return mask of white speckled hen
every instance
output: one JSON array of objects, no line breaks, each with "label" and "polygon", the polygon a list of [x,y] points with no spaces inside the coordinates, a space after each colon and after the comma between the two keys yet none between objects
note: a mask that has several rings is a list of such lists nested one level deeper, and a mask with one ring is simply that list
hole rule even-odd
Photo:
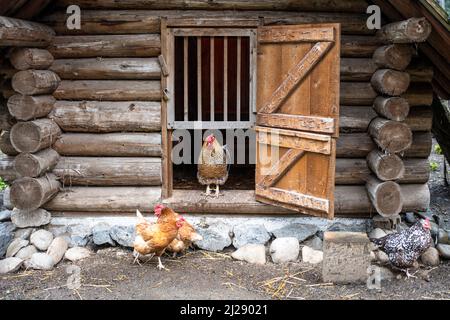
[{"label": "white speckled hen", "polygon": [[408,273],[408,268],[412,267],[421,255],[431,246],[432,241],[431,232],[430,234],[431,225],[429,219],[417,221],[414,225],[409,228],[398,233],[393,233],[378,239],[369,239],[388,255],[390,263],[395,267],[405,272],[408,277],[412,276]]}]

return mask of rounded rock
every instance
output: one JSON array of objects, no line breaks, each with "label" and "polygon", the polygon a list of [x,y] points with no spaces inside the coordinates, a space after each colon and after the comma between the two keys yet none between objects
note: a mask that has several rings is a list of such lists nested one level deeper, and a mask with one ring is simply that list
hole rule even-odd
[{"label": "rounded rock", "polygon": [[38,249],[42,251],[46,251],[50,245],[53,239],[53,234],[50,232],[46,230],[41,229],[33,233],[30,237],[30,242]]}]

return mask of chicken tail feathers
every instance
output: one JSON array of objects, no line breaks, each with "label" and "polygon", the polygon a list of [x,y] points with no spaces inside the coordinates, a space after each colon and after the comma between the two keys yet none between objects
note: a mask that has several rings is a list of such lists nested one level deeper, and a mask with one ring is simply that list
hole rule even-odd
[{"label": "chicken tail feathers", "polygon": [[136,211],[136,215],[138,219],[139,223],[146,222],[145,218],[144,217],[141,212],[137,209]]},{"label": "chicken tail feathers", "polygon": [[381,238],[370,238],[369,240],[376,245],[380,247],[383,247],[385,243],[386,239],[387,238],[383,237]]}]

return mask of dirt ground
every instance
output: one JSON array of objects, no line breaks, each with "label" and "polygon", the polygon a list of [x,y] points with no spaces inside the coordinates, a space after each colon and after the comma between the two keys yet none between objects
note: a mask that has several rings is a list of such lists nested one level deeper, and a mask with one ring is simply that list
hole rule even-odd
[{"label": "dirt ground", "polygon": [[[259,266],[232,260],[228,254],[216,254],[203,251],[195,251],[176,259],[164,255],[163,262],[170,271],[159,271],[156,267],[157,259],[141,266],[134,264],[131,251],[117,248],[100,249],[96,254],[80,262],[75,263],[63,262],[52,271],[28,271],[0,277],[0,300],[19,299],[199,299],[336,299],[450,299],[450,261],[445,261],[437,268],[429,270],[429,282],[422,279],[407,279],[403,277],[382,283],[381,291],[368,290],[366,285],[337,285],[322,283],[320,274],[320,266],[313,266],[299,262],[280,265],[269,263],[264,266]],[[433,172],[430,184],[432,195],[431,211],[438,214],[446,227],[450,227],[450,191],[443,180],[443,158],[434,152],[430,160],[438,163],[439,168]],[[80,267],[81,280],[79,289],[69,289],[67,284],[71,274],[67,268],[73,265]]]}]

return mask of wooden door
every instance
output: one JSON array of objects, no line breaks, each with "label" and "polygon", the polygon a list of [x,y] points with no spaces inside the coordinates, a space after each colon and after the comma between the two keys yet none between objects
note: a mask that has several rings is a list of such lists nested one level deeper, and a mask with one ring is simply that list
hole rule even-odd
[{"label": "wooden door", "polygon": [[258,29],[257,100],[257,117],[255,130],[257,134],[256,197],[258,201],[287,208],[306,214],[334,218],[334,191],[336,139],[338,135],[340,51],[340,29],[338,24],[321,24],[319,25],[265,26]]}]

